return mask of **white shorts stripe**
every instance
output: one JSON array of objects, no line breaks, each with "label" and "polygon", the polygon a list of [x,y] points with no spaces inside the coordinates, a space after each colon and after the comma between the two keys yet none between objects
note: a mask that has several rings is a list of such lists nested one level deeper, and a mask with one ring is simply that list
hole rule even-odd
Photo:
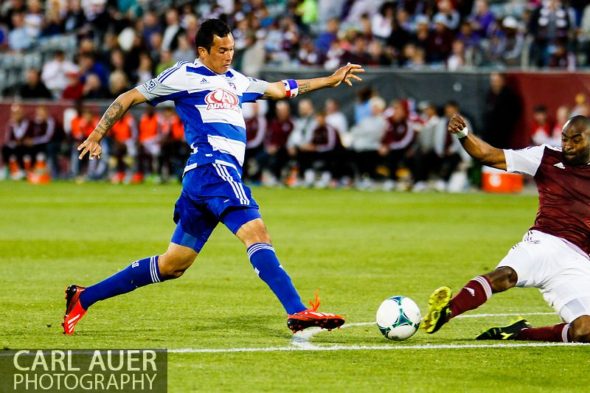
[{"label": "white shorts stripe", "polygon": [[236,182],[224,166],[219,164],[213,164],[218,174],[223,180],[227,181],[233,190],[235,195],[240,201],[241,204],[247,205],[249,204],[249,200],[246,195],[244,190],[240,183]]}]

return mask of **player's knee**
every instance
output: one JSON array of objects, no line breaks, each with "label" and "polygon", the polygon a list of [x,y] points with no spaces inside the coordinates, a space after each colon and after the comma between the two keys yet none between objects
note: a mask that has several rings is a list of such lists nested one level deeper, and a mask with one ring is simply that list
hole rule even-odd
[{"label": "player's knee", "polygon": [[164,255],[160,257],[158,265],[160,271],[160,275],[165,279],[173,279],[181,277],[187,269],[191,266],[195,259],[194,256],[185,255],[180,255],[168,256]]},{"label": "player's knee", "polygon": [[490,282],[492,289],[493,293],[504,291],[513,287],[517,284],[518,279],[517,274],[514,269],[507,266],[503,266],[498,268],[492,272],[485,275],[485,276]]},{"label": "player's knee", "polygon": [[569,337],[571,341],[576,342],[582,342],[586,343],[590,342],[590,316],[580,316],[570,324]]}]

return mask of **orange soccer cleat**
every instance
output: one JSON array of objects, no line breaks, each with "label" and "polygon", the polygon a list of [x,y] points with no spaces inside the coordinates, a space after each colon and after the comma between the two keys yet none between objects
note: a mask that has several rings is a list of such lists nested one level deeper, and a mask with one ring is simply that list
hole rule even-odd
[{"label": "orange soccer cleat", "polygon": [[311,308],[288,316],[287,324],[293,333],[303,330],[309,327],[318,327],[329,330],[342,326],[345,322],[344,318],[338,314],[317,312],[320,304],[320,300],[317,292],[315,295],[315,300],[310,302]]},{"label": "orange soccer cleat", "polygon": [[83,308],[79,299],[81,294],[86,288],[76,285],[71,285],[66,288],[65,295],[66,293],[66,311],[64,317],[64,321],[62,324],[64,330],[64,334],[68,335],[72,335],[74,331],[76,325],[82,318],[86,313],[86,310]]}]

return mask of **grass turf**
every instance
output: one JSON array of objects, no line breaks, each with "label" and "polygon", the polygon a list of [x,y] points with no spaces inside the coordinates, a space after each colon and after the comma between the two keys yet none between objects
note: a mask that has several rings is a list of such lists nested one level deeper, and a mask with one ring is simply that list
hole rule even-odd
[{"label": "grass turf", "polygon": [[[4,275],[1,290],[0,344],[5,348],[126,348],[211,349],[289,347],[291,338],[281,307],[264,284],[254,274],[241,245],[221,224],[195,263],[181,279],[143,288],[130,294],[96,304],[80,324],[74,337],[63,337],[60,326],[64,306],[63,287],[72,282],[87,286],[117,271],[133,260],[163,252],[174,227],[171,216],[179,186],[122,186],[58,183],[38,188],[22,183],[0,182],[0,266]],[[475,275],[491,270],[533,222],[537,203],[534,196],[470,194],[459,195],[307,190],[254,189],[278,255],[305,300],[319,287],[323,310],[345,314],[348,323],[371,322],[381,300],[398,293],[412,298],[424,309],[429,293],[443,283],[457,289]],[[508,392],[558,392],[587,391],[586,375],[590,367],[590,347],[450,348],[446,349],[400,348],[421,345],[452,345],[479,344],[472,338],[484,328],[511,321],[509,316],[456,319],[433,337],[420,332],[409,340],[401,343],[386,341],[374,326],[358,326],[319,334],[311,340],[317,346],[391,346],[395,350],[385,350],[212,353],[169,353],[169,391],[290,391],[315,390],[370,391],[389,388],[401,392],[447,391]],[[542,314],[552,312],[535,289],[516,289],[498,295],[474,313],[541,313],[527,318],[535,325],[558,323],[558,316]]]}]

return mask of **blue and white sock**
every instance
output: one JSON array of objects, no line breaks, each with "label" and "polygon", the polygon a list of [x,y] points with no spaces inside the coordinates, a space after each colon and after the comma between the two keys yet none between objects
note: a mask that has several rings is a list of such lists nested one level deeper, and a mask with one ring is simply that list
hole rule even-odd
[{"label": "blue and white sock", "polygon": [[98,301],[102,300],[133,291],[137,288],[154,283],[164,281],[159,271],[158,264],[159,255],[147,258],[136,261],[121,271],[102,281],[85,289],[80,296],[80,301],[83,308],[86,309]]},{"label": "blue and white sock", "polygon": [[265,243],[256,243],[247,248],[248,256],[257,274],[271,289],[277,297],[289,315],[305,310],[306,308],[301,301],[300,297],[289,276],[280,264],[273,247],[269,244]]}]

